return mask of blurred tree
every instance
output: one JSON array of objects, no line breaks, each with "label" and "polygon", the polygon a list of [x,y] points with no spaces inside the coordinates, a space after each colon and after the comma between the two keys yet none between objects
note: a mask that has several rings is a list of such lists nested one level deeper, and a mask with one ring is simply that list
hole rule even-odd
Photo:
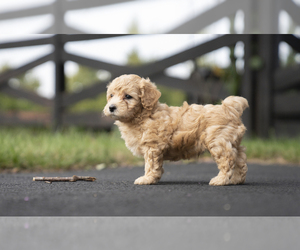
[{"label": "blurred tree", "polygon": [[[21,74],[18,76],[11,79],[10,79],[9,83],[11,87],[16,88],[22,88],[36,92],[40,85],[39,79],[35,76],[33,74],[32,70],[29,70],[22,74]],[[6,71],[11,70],[11,66],[8,66],[10,65],[6,63],[0,67],[0,73],[2,73]]]},{"label": "blurred tree", "polygon": [[136,20],[133,20],[131,25],[128,30],[128,34],[140,34],[138,24]]},{"label": "blurred tree", "polygon": [[135,48],[134,47],[130,53],[128,53],[127,58],[127,65],[134,66],[139,66],[143,64],[148,63],[146,61],[142,60],[137,49]]},{"label": "blurred tree", "polygon": [[98,77],[97,76],[97,71],[98,70],[87,67],[80,65],[78,65],[78,69],[76,73],[73,75],[69,77],[66,77],[66,88],[67,92],[80,92],[83,88],[88,87],[99,81]]},{"label": "blurred tree", "polygon": [[235,95],[239,95],[240,88],[242,77],[240,73],[239,74],[236,67],[236,63],[237,59],[234,53],[234,47],[230,47],[230,59],[231,63],[230,64],[227,68],[223,69],[223,74],[221,74],[221,80],[223,80],[227,89],[228,89],[230,94]]},{"label": "blurred tree", "polygon": [[[80,92],[85,88],[89,87],[97,83],[101,82],[105,82],[110,78],[108,74],[106,78],[104,75],[104,71],[98,70],[80,65],[78,65],[78,69],[75,74],[66,78],[66,86],[67,92],[73,93]],[[107,94],[103,93],[95,97],[83,100],[71,106],[67,109],[72,113],[81,112],[87,112],[91,111],[93,112],[97,112],[101,111],[104,107],[106,103],[106,95]]]},{"label": "blurred tree", "polygon": [[286,61],[282,63],[284,67],[292,66],[297,64],[296,57],[297,53],[291,48],[289,46],[289,49],[287,59]]},{"label": "blurred tree", "polygon": [[[45,111],[46,109],[26,99],[18,98],[14,98],[0,92],[0,110],[3,111]],[[32,70],[30,70],[20,75],[9,80],[8,84],[12,87],[17,89],[21,88],[32,91],[36,93],[40,85],[38,78],[34,76]],[[0,67],[0,73],[2,73],[11,69],[10,65],[9,64],[5,64]]]},{"label": "blurred tree", "polygon": [[[292,66],[296,64],[297,64],[296,57],[297,54],[294,49],[292,49],[289,45],[289,50],[286,63],[284,66]],[[291,18],[289,22],[289,27],[288,34],[295,34],[296,32],[297,26]]]},{"label": "blurred tree", "polygon": [[200,72],[206,72],[206,76],[202,74],[202,78],[206,81],[207,80],[216,80],[218,79],[224,82],[224,88],[232,95],[238,95],[239,93],[242,76],[238,71],[236,67],[236,63],[237,59],[234,53],[234,51],[235,47],[230,47],[230,62],[229,66],[225,68],[220,68],[216,63],[208,61],[209,54],[206,55],[196,59],[196,65],[197,69],[193,69]]}]

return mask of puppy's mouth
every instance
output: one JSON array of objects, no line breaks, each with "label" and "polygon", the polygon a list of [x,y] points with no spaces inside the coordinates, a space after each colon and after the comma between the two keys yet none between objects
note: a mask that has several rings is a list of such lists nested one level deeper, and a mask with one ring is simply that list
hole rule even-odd
[{"label": "puppy's mouth", "polygon": [[120,121],[125,119],[117,113],[119,112],[115,111],[113,112],[107,112],[106,115],[107,116],[113,119],[114,120],[120,120]]},{"label": "puppy's mouth", "polygon": [[118,120],[119,118],[120,117],[113,113],[110,113],[109,116],[110,117],[115,120]]},{"label": "puppy's mouth", "polygon": [[108,114],[106,115],[108,116],[114,120],[120,121],[122,122],[126,122],[130,119],[128,117],[119,115],[120,114],[116,114],[116,112],[111,113],[111,112]]},{"label": "puppy's mouth", "polygon": [[105,111],[107,112],[104,111],[105,116],[107,116],[115,120],[117,120],[119,116],[117,115],[115,111],[113,112],[107,111],[109,112]]}]

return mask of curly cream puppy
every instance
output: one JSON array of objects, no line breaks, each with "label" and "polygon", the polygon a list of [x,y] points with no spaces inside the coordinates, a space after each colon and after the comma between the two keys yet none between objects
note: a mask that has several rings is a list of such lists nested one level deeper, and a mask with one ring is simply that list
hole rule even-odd
[{"label": "curly cream puppy", "polygon": [[104,109],[104,114],[116,120],[115,124],[119,127],[122,137],[125,141],[127,147],[131,150],[134,155],[143,156],[145,160],[145,175],[135,180],[134,184],[153,184],[159,181],[163,173],[163,160],[169,160],[174,161],[196,157],[206,150],[210,152],[217,164],[219,169],[219,174],[210,181],[209,185],[219,185],[242,184],[245,180],[247,169],[245,148],[240,145],[241,141],[246,129],[241,120],[241,116],[248,103],[246,99],[241,97],[231,96],[225,99],[221,105],[188,105],[185,101],[182,107],[170,107],[165,104],[159,103],[158,99],[160,98],[161,94],[153,83],[148,79],[144,79],[136,75],[123,75],[113,80],[108,86],[107,93],[107,104]]}]

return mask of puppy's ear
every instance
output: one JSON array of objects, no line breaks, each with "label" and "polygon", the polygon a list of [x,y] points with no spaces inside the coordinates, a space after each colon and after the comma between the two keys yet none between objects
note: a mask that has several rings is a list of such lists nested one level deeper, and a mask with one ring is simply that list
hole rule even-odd
[{"label": "puppy's ear", "polygon": [[148,79],[144,79],[142,78],[140,82],[140,94],[141,102],[144,108],[148,110],[151,110],[157,102],[161,95],[161,94],[154,83],[151,83],[151,82],[148,77]]}]

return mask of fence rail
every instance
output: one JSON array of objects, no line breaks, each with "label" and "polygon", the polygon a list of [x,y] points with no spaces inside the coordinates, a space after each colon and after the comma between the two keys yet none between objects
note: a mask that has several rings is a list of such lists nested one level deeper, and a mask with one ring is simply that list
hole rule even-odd
[{"label": "fence rail", "polygon": [[[67,108],[82,100],[94,97],[106,91],[106,82],[97,82],[77,93],[66,93],[64,70],[65,61],[72,61],[93,68],[109,71],[112,79],[122,74],[137,74],[143,77],[148,77],[158,84],[182,90],[188,93],[193,102],[202,102],[209,93],[211,100],[225,99],[228,93],[219,79],[206,81],[193,76],[189,79],[185,80],[166,75],[165,70],[170,67],[183,62],[192,61],[208,53],[223,47],[233,48],[238,42],[244,43],[244,70],[242,82],[239,90],[240,94],[248,99],[251,108],[245,111],[243,118],[250,134],[267,137],[271,129],[275,129],[278,134],[289,132],[300,133],[300,126],[297,128],[296,124],[300,125],[300,95],[294,91],[300,89],[299,65],[283,68],[279,66],[279,59],[278,50],[280,42],[286,42],[298,53],[300,48],[300,39],[291,35],[224,35],[193,47],[164,59],[137,67],[117,65],[76,55],[65,51],[63,46],[69,42],[96,39],[105,39],[115,37],[117,35],[55,35],[48,38],[0,44],[0,49],[12,48],[45,44],[52,44],[55,49],[51,53],[19,67],[0,74],[0,92],[16,97],[24,98],[43,106],[52,108],[52,114],[42,118],[28,115],[25,119],[15,114],[0,114],[0,124],[24,124],[43,125],[51,123],[54,129],[64,125],[72,124],[97,127],[108,129],[112,125],[112,121],[101,116],[101,110],[97,113],[73,114],[66,113]],[[13,88],[8,84],[9,80],[47,61],[53,61],[55,65],[55,98],[50,100],[27,90]],[[259,68],[254,68],[251,64],[254,58],[260,58],[263,65]],[[211,87],[207,94],[207,85]]]},{"label": "fence rail", "polygon": [[[167,33],[179,34],[182,33],[186,34],[197,33],[212,24],[225,17],[233,18],[236,13],[240,10],[242,10],[244,14],[244,34],[254,33],[273,34],[279,33],[279,16],[281,11],[287,12],[291,17],[294,23],[300,26],[300,6],[291,0],[226,0],[221,2],[204,12],[188,20],[169,31]],[[55,0],[54,2],[36,7],[26,8],[25,9],[0,12],[0,21],[27,17],[31,17],[45,15],[53,15],[53,23],[48,27],[46,27],[39,33],[44,34],[84,34],[87,32],[72,27],[65,22],[65,14],[70,11],[100,7],[119,3],[134,2],[129,0]]]}]

